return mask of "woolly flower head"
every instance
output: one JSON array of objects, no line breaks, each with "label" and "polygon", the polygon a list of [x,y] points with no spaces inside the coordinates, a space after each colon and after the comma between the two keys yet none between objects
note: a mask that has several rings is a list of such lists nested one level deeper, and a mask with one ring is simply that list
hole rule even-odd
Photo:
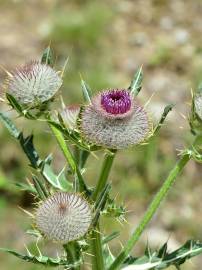
[{"label": "woolly flower head", "polygon": [[43,202],[38,208],[36,212],[36,224],[39,230],[49,239],[57,241],[61,243],[66,243],[77,239],[83,236],[87,232],[90,225],[92,216],[91,209],[87,201],[77,194],[72,193],[58,192],[53,195]]},{"label": "woolly flower head", "polygon": [[29,104],[37,102],[41,103],[47,101],[53,97],[56,93],[62,84],[62,80],[56,71],[49,66],[45,64],[39,62],[33,61],[17,69],[9,76],[8,81],[8,93],[14,96],[17,101],[22,104]]},{"label": "woolly flower head", "polygon": [[131,94],[128,90],[120,89],[114,89],[101,92],[92,99],[92,104],[85,107],[83,111],[81,117],[81,130],[85,139],[91,143],[114,149],[119,149],[126,148],[130,146],[138,144],[144,140],[147,136],[150,130],[150,125],[147,114],[143,107],[136,102]]}]

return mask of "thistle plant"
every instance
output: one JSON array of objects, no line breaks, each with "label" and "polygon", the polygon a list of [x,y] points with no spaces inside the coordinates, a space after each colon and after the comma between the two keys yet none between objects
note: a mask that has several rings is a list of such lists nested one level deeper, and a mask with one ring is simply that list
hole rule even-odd
[{"label": "thistle plant", "polygon": [[[34,145],[34,135],[25,136],[16,126],[6,113],[0,112],[0,120],[10,133],[19,143],[29,161],[32,168],[32,175],[27,184],[23,184],[23,188],[32,194],[36,202],[31,215],[32,230],[28,230],[36,239],[36,245],[45,239],[58,243],[65,250],[56,258],[48,257],[38,248],[39,254],[35,254],[27,249],[27,253],[23,254],[11,249],[1,248],[1,250],[12,254],[26,262],[55,267],[61,266],[65,269],[75,269],[112,270],[121,269],[128,270],[165,269],[171,265],[179,269],[181,265],[191,258],[202,253],[202,243],[198,240],[189,240],[175,251],[168,252],[168,243],[162,243],[162,247],[154,251],[147,244],[144,254],[139,257],[133,257],[130,252],[135,251],[135,246],[177,178],[189,161],[193,159],[197,162],[202,162],[202,96],[200,88],[192,95],[192,104],[189,118],[190,128],[194,137],[193,142],[189,147],[181,151],[177,163],[170,171],[140,220],[129,239],[116,257],[110,249],[110,241],[118,237],[118,233],[112,231],[110,235],[105,235],[101,221],[103,216],[121,220],[125,219],[126,209],[123,205],[119,205],[111,192],[113,184],[108,180],[117,151],[136,147],[145,143],[149,144],[155,136],[157,136],[168,114],[172,109],[173,105],[169,104],[164,109],[158,123],[154,124],[145,107],[138,99],[142,84],[143,75],[142,68],[138,69],[128,88],[105,89],[94,94],[85,81],[81,78],[81,88],[84,99],[80,105],[65,104],[53,109],[51,103],[57,104],[61,94],[60,89],[64,72],[58,72],[53,65],[52,50],[48,47],[44,52],[40,61],[33,61],[8,73],[8,77],[5,83],[3,100],[21,117],[28,121],[32,121],[32,127],[36,121],[41,121],[49,127],[65,159],[65,167],[57,174],[54,170],[52,164],[53,158],[51,154],[42,160]],[[85,175],[87,160],[90,155],[94,155],[97,151],[105,153],[99,178],[95,182],[95,186],[91,187]]]}]

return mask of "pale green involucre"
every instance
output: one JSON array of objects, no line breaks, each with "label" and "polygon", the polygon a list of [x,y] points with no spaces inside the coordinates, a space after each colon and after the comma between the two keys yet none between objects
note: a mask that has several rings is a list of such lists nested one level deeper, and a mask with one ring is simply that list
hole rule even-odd
[{"label": "pale green involucre", "polygon": [[91,209],[87,201],[78,194],[62,192],[58,192],[53,195],[43,202],[39,207],[36,212],[36,224],[38,228],[48,239],[60,242],[61,243],[67,243],[70,241],[76,240],[85,235],[89,228],[91,222],[92,216]]},{"label": "pale green involucre", "polygon": [[56,93],[62,85],[62,79],[54,69],[49,66],[45,64],[41,64],[40,62],[31,62],[19,68],[9,76],[8,81],[8,88],[7,92],[13,96],[19,103],[24,104],[30,104],[38,102],[41,103],[50,100]]}]

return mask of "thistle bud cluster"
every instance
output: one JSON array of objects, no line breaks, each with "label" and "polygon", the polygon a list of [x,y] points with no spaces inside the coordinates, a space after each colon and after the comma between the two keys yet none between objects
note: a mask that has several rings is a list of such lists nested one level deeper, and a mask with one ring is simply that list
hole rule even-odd
[{"label": "thistle bud cluster", "polygon": [[[88,98],[88,104],[75,106],[74,105],[66,106],[63,105],[63,109],[59,113],[60,117],[59,125],[62,120],[62,126],[71,132],[75,131],[80,134],[80,140],[83,140],[86,144],[99,146],[104,148],[115,149],[124,149],[141,143],[148,137],[151,130],[151,127],[148,115],[144,107],[140,104],[129,90],[125,89],[113,89],[100,91],[97,95]],[[38,229],[46,238],[63,243],[67,243],[80,238],[85,235],[90,226],[92,218],[92,212],[89,203],[79,193],[56,192],[40,203],[36,211],[35,222]],[[62,84],[62,80],[58,73],[49,64],[33,61],[18,68],[14,72],[10,73],[7,82],[7,94],[13,96],[20,105],[34,108],[39,105],[52,100],[58,91]]]}]

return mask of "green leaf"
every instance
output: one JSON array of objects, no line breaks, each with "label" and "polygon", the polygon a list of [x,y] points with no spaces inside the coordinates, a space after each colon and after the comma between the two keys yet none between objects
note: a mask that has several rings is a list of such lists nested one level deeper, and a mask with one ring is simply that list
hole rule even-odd
[{"label": "green leaf", "polygon": [[158,253],[158,257],[163,258],[167,253],[167,249],[168,247],[167,242],[159,249]]},{"label": "green leaf", "polygon": [[119,219],[120,221],[125,219],[124,218],[124,217],[126,213],[126,209],[125,209],[124,205],[117,205],[115,201],[115,199],[109,198],[108,199],[107,204],[103,212],[101,213],[107,217],[115,217]]},{"label": "green leaf", "polygon": [[99,196],[97,200],[96,201],[94,208],[95,208],[95,212],[94,217],[92,221],[92,226],[96,226],[101,213],[105,206],[107,202],[109,195],[110,189],[111,191],[111,186],[110,184],[106,184],[103,190],[101,191]]},{"label": "green leaf", "polygon": [[37,119],[37,114],[36,116],[32,115],[29,111],[29,109],[31,110],[32,108],[26,108],[28,107],[24,105],[24,107],[19,103],[18,102],[15,98],[15,97],[7,93],[6,92],[6,96],[10,106],[18,112],[20,116],[23,116],[27,118],[28,119],[34,120]]},{"label": "green leaf", "polygon": [[27,255],[25,255],[21,254],[14,250],[4,248],[0,248],[0,251],[6,252],[11,254],[17,257],[22,260],[36,264],[39,264],[47,266],[54,267],[62,265],[66,267],[68,269],[72,269],[75,267],[80,265],[81,263],[80,261],[73,264],[71,264],[66,260],[59,258],[52,258],[45,256],[35,256],[31,254]]},{"label": "green leaf", "polygon": [[[52,158],[53,157],[49,156],[45,159],[45,161],[41,160],[33,144],[33,135],[28,136],[24,137],[22,132],[19,131],[9,118],[4,115],[4,114],[0,113],[0,119],[2,122],[6,127],[13,137],[15,137],[19,142],[24,152],[28,158],[30,162],[32,167],[39,170],[45,179],[53,186],[61,190],[66,190],[67,186],[69,190],[70,184],[66,181],[68,183],[65,183],[64,176],[60,174],[59,175],[59,176],[55,175],[50,165]],[[46,189],[41,186],[39,189],[38,180],[37,183],[34,179],[35,188],[40,193],[38,193],[42,199],[43,196],[40,190],[42,187],[43,193],[47,195]]]},{"label": "green leaf", "polygon": [[42,173],[46,180],[54,187],[63,191],[70,191],[72,188],[72,183],[67,180],[64,173],[64,169],[58,174],[60,175],[56,175],[53,171],[51,167],[48,163],[45,163],[43,166]]},{"label": "green leaf", "polygon": [[53,125],[49,122],[50,129],[51,129],[53,133],[64,156],[69,165],[72,172],[75,176],[75,186],[77,191],[82,192],[84,191],[87,194],[89,194],[89,192],[86,185],[82,175],[75,159],[69,147],[64,138],[63,133],[59,130]]},{"label": "green leaf", "polygon": [[58,181],[62,189],[67,192],[68,190],[69,192],[73,190],[73,183],[67,180],[65,173],[65,168],[66,170],[65,166],[57,176]]},{"label": "green leaf", "polygon": [[32,167],[36,169],[37,168],[39,167],[42,161],[41,161],[37,152],[33,144],[33,135],[30,135],[24,138],[22,133],[21,132],[18,138],[19,141],[21,146],[23,149],[26,155],[30,161]]},{"label": "green leaf", "polygon": [[26,191],[30,192],[31,193],[36,194],[37,193],[36,189],[32,186],[24,183],[18,182],[16,182],[15,185],[16,186],[20,189]]},{"label": "green leaf", "polygon": [[134,76],[133,80],[132,80],[130,85],[129,88],[129,89],[134,96],[137,96],[139,93],[142,87],[143,74],[142,67],[142,65],[137,71]]},{"label": "green leaf", "polygon": [[120,232],[113,232],[113,233],[107,236],[102,239],[102,244],[105,244],[111,241],[120,235]]},{"label": "green leaf", "polygon": [[146,255],[142,257],[136,258],[132,257],[128,257],[124,263],[125,268],[124,266],[121,270],[133,270],[131,269],[140,270],[146,270],[153,269],[155,270],[166,269],[170,266],[174,266],[178,269],[180,269],[180,265],[181,265],[191,258],[198,255],[202,253],[202,242],[193,240],[188,240],[185,244],[176,250],[170,253],[167,252],[167,243],[166,243],[157,251],[150,254],[152,255]]},{"label": "green leaf", "polygon": [[157,125],[154,130],[153,135],[156,135],[160,129],[164,122],[169,112],[172,111],[172,110],[174,106],[174,104],[168,104],[164,109],[163,113],[160,119],[158,124]]},{"label": "green leaf", "polygon": [[19,113],[20,115],[23,114],[23,108],[17,101],[13,96],[8,93],[6,93],[7,100],[9,101],[9,105]]},{"label": "green leaf", "polygon": [[83,97],[85,101],[91,104],[91,99],[92,93],[90,88],[87,84],[82,78],[81,81],[81,86],[83,94]]},{"label": "green leaf", "polygon": [[51,49],[49,45],[43,52],[41,59],[41,63],[46,64],[52,66],[53,66],[54,62],[54,57],[52,49]]},{"label": "green leaf", "polygon": [[82,140],[82,138],[79,133],[80,132],[69,130],[66,126],[65,128],[62,122],[59,125],[59,123],[54,121],[51,119],[47,119],[48,124],[54,127],[60,131],[63,134],[65,141],[69,141],[73,144],[75,144],[79,148],[88,152],[92,151],[96,151],[102,149],[102,147],[100,146],[89,144],[88,144]]},{"label": "green leaf", "polygon": [[33,174],[32,178],[34,186],[40,198],[40,199],[45,200],[48,196],[48,192],[47,192],[45,187],[41,181],[34,175]]},{"label": "green leaf", "polygon": [[27,136],[29,137],[24,138],[22,132],[20,132],[9,118],[2,113],[0,113],[0,119],[1,121],[8,130],[12,136],[18,140],[25,153],[30,161],[32,167],[37,168],[40,164],[41,160],[39,158],[38,154],[35,149],[33,145],[33,135]]},{"label": "green leaf", "polygon": [[20,134],[20,132],[8,117],[4,114],[0,112],[0,120],[7,129],[9,132],[14,138],[18,139],[18,138]]},{"label": "green leaf", "polygon": [[113,262],[115,258],[111,252],[109,247],[106,243],[103,248],[103,255],[106,268],[107,270],[108,268]]}]

